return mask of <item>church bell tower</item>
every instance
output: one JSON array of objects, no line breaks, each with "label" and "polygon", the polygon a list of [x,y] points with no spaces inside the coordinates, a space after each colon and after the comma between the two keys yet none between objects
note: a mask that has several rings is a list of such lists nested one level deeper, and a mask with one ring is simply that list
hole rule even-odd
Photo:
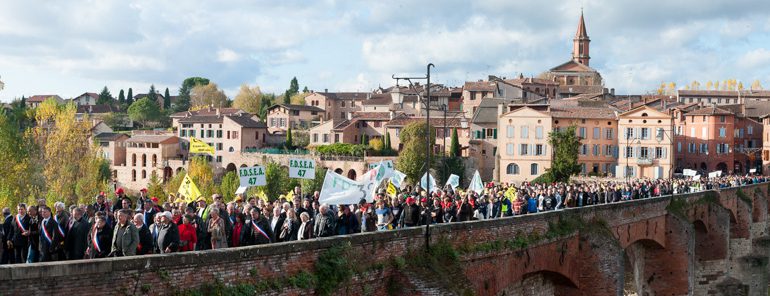
[{"label": "church bell tower", "polygon": [[590,61],[589,50],[590,39],[588,36],[586,28],[583,13],[581,9],[581,14],[576,34],[573,40],[573,61],[584,65],[589,67],[589,59]]}]

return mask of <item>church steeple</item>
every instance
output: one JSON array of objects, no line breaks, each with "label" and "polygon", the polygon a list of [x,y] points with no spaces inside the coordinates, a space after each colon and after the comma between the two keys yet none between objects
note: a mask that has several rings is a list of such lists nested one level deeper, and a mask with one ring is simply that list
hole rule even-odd
[{"label": "church steeple", "polygon": [[588,36],[585,24],[583,13],[581,8],[581,14],[575,37],[573,40],[573,61],[580,63],[584,65],[589,66],[589,59],[590,61],[589,50],[590,39]]}]

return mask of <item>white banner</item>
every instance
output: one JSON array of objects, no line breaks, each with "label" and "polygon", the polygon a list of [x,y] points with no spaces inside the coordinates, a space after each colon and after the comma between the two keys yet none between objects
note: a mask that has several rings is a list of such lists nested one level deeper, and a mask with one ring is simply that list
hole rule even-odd
[{"label": "white banner", "polygon": [[749,172],[752,173],[756,173],[757,171],[757,169],[750,169]]},{"label": "white banner", "polygon": [[699,181],[701,179],[701,175],[696,175],[692,177],[692,180],[697,181]]},{"label": "white banner", "polygon": [[482,193],[484,189],[483,183],[480,177],[478,170],[476,170],[473,177],[471,181],[471,183],[468,189],[470,191],[474,191],[478,194]]},{"label": "white banner", "polygon": [[698,173],[694,170],[688,169],[684,169],[683,171],[683,175],[686,176],[694,176]]},{"label": "white banner", "polygon": [[255,166],[253,167],[245,167],[239,168],[240,186],[241,187],[262,186],[266,185],[265,169],[261,166]]},{"label": "white banner", "polygon": [[397,170],[394,170],[391,178],[391,182],[395,187],[400,189],[403,182],[406,176],[405,174]]},{"label": "white banner", "polygon": [[388,169],[395,169],[394,164],[392,160],[385,160],[383,161],[371,163],[368,164],[368,169],[370,170],[375,168],[379,165],[381,164],[385,164]]},{"label": "white banner", "polygon": [[338,174],[328,169],[324,179],[323,186],[320,193],[319,199],[319,203],[324,204],[342,205],[349,204],[357,204],[361,199],[365,199],[368,202],[373,202],[373,196],[372,192],[375,188],[377,184],[372,181],[355,181]]},{"label": "white banner", "polygon": [[429,189],[428,191],[431,193],[435,192],[438,188],[437,187],[436,182],[433,176],[426,173],[421,179],[420,183],[420,187],[423,189]]},{"label": "white banner", "polygon": [[316,165],[314,159],[289,159],[289,178],[310,179],[315,179],[315,169]]},{"label": "white banner", "polygon": [[709,179],[710,178],[720,177],[722,173],[721,169],[720,171],[719,169],[718,171],[710,172],[708,175]]},{"label": "white banner", "polygon": [[460,178],[458,175],[452,174],[451,174],[446,183],[447,184],[451,185],[452,189],[454,190],[455,188],[459,186],[459,182]]}]

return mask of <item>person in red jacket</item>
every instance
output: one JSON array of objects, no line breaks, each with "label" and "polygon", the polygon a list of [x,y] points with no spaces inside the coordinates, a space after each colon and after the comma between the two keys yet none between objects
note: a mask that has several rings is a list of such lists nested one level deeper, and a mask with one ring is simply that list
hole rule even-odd
[{"label": "person in red jacket", "polygon": [[180,241],[179,252],[191,251],[195,249],[195,245],[197,242],[196,226],[192,225],[193,217],[189,215],[185,215],[183,219],[183,224],[178,226]]}]

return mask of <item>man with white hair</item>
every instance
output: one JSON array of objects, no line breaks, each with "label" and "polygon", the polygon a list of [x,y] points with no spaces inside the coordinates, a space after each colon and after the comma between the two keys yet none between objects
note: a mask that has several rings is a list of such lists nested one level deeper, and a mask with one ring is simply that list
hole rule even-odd
[{"label": "man with white hair", "polygon": [[160,218],[160,223],[158,231],[158,236],[156,244],[157,246],[157,252],[162,254],[166,253],[177,252],[179,245],[179,234],[178,229],[176,224],[172,222],[172,213],[167,211],[163,212]]},{"label": "man with white hair", "polygon": [[[68,234],[68,230],[70,215],[66,210],[66,205],[62,202],[55,202],[54,207],[55,215],[53,215],[53,219],[58,225],[56,230],[61,238],[61,244],[65,241]],[[57,248],[57,255],[62,261],[66,256],[66,252],[65,247],[61,246]]]},{"label": "man with white hair", "polygon": [[319,212],[316,217],[315,221],[314,230],[314,237],[326,237],[331,236],[335,234],[335,222],[336,220],[333,213],[329,211],[329,207],[326,203],[319,206]]},{"label": "man with white hair", "polygon": [[133,222],[136,227],[138,231],[139,237],[139,244],[137,245],[137,249],[136,254],[138,255],[153,254],[153,238],[151,234],[148,225],[144,224],[145,219],[144,214],[140,213],[136,213],[133,218]]}]

